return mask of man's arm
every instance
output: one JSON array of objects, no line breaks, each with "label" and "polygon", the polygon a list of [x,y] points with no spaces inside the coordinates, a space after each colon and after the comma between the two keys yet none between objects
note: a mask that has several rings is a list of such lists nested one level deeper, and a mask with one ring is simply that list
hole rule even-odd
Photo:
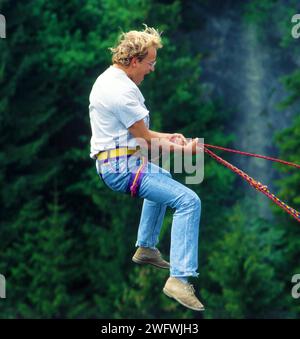
[{"label": "man's arm", "polygon": [[[140,138],[146,141],[148,146],[156,146],[166,148],[170,148],[171,151],[176,152],[181,152],[183,151],[188,153],[186,154],[195,154],[200,151],[197,146],[198,139],[197,138],[192,141],[188,143],[182,143],[182,139],[178,144],[175,139],[174,142],[168,140],[174,135],[166,133],[162,133],[149,130],[146,126],[143,120],[140,120],[133,124],[129,129],[130,133],[136,138]],[[182,135],[176,134],[177,138],[180,138],[177,136],[181,136],[185,139]]]},{"label": "man's arm", "polygon": [[154,137],[159,138],[167,138],[171,137],[172,134],[170,133],[166,133],[158,132],[150,130],[149,130],[152,134]]},{"label": "man's arm", "polygon": [[187,145],[188,143],[186,139],[182,134],[178,133],[164,133],[160,132],[150,131],[155,137],[160,138],[165,138],[169,140],[171,142],[182,145]]}]

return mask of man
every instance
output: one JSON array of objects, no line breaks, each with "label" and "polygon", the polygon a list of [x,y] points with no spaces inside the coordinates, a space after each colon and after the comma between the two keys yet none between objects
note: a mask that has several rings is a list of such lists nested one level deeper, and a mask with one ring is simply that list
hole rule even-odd
[{"label": "man", "polygon": [[[193,286],[188,283],[188,276],[199,276],[196,271],[198,266],[198,240],[201,205],[199,197],[191,190],[177,181],[173,180],[170,173],[150,162],[146,161],[139,151],[139,146],[148,145],[152,147],[169,147],[172,152],[183,152],[187,154],[195,154],[201,151],[197,144],[197,139],[188,143],[183,135],[156,132],[149,129],[149,112],[144,103],[144,98],[138,87],[146,75],[155,70],[157,50],[162,47],[160,34],[156,30],[145,25],[145,29],[141,31],[132,31],[122,34],[115,48],[111,48],[113,65],[100,75],[94,84],[91,92],[89,109],[92,133],[91,144],[91,157],[96,159],[97,171],[107,186],[114,191],[130,194],[144,199],[136,244],[138,248],[132,259],[137,264],[151,264],[157,267],[170,270],[170,275],[163,289],[165,294],[191,309],[200,311],[205,309],[195,295]],[[164,216],[167,206],[175,209],[171,233],[170,264],[164,260],[156,247]]]}]

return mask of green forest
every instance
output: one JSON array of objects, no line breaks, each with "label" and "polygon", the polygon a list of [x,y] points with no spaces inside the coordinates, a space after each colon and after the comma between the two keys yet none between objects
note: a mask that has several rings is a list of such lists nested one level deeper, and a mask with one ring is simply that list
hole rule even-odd
[{"label": "green forest", "polygon": [[[118,194],[108,189],[97,174],[94,161],[89,156],[91,134],[88,107],[91,88],[96,79],[111,63],[110,47],[114,45],[121,31],[142,30],[144,23],[161,31],[164,47],[158,51],[156,70],[144,80],[140,88],[150,112],[152,130],[173,133],[181,133],[190,138],[201,137],[209,144],[233,148],[240,144],[243,151],[259,153],[252,144],[243,145],[245,124],[233,129],[233,124],[239,111],[228,104],[229,97],[207,85],[218,75],[224,78],[231,76],[244,83],[243,73],[236,75],[231,67],[224,65],[221,72],[214,58],[222,59],[226,53],[242,53],[238,47],[234,50],[204,27],[221,22],[211,18],[213,11],[224,24],[231,18],[225,14],[237,12],[242,26],[236,25],[233,33],[252,32],[259,46],[270,45],[269,57],[275,62],[282,63],[284,72],[261,62],[262,70],[277,80],[281,100],[276,100],[271,89],[275,82],[270,80],[269,102],[260,113],[262,127],[259,133],[271,135],[264,154],[300,164],[300,62],[300,40],[292,36],[292,16],[300,11],[297,1],[142,0],[74,0],[66,1],[26,0],[22,1],[0,0],[0,13],[6,17],[6,37],[0,39],[0,271],[6,281],[6,298],[0,298],[0,318],[86,318],[133,319],[300,318],[300,300],[292,296],[292,276],[300,273],[300,224],[271,201],[248,185],[238,176],[206,155],[204,180],[200,185],[189,185],[201,198],[202,206],[199,247],[199,277],[192,282],[206,308],[205,312],[199,313],[187,309],[165,296],[162,291],[168,272],[149,266],[135,265],[132,261],[142,204],[142,200]],[[272,192],[296,210],[300,210],[300,169],[269,163],[272,172]],[[159,245],[160,250],[168,260],[173,210],[167,210]],[[269,216],[261,215],[250,201],[263,201]],[[222,157],[236,166],[238,155],[216,151]],[[242,93],[232,80],[232,100],[242,100]],[[276,113],[273,127],[263,122],[269,111]],[[269,176],[264,170],[248,174],[263,182],[260,175]],[[248,81],[246,97],[250,100],[255,90]],[[205,78],[207,61],[217,66]],[[246,123],[249,130],[259,123],[256,119]],[[222,91],[231,89],[214,80]],[[223,44],[222,54],[212,48]],[[256,64],[246,63],[260,74]],[[252,60],[259,60],[259,52],[255,52]],[[175,174],[176,179],[183,182],[183,176]],[[225,24],[218,29],[225,33]],[[239,113],[245,120],[248,114]],[[285,116],[284,125],[278,124]],[[266,160],[257,159],[258,165]]]}]

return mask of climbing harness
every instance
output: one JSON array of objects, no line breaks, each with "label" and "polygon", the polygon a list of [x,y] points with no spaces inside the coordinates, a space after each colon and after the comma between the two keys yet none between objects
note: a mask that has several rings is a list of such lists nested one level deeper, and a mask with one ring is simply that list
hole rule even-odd
[{"label": "climbing harness", "polygon": [[117,158],[134,154],[139,148],[131,149],[130,149],[126,147],[119,147],[121,148],[117,148],[99,152],[97,156],[97,159],[102,162],[108,162],[108,159]]},{"label": "climbing harness", "polygon": [[[104,151],[99,152],[96,157],[101,163],[108,163],[110,159],[115,159],[117,160],[122,157],[126,157],[128,158],[139,150],[141,149],[138,145],[136,148],[120,147]],[[141,181],[144,175],[144,170],[147,164],[147,160],[144,156],[140,156],[141,162],[136,171],[137,172],[131,172],[131,174],[128,185],[127,192],[131,194],[131,197],[135,197],[137,196]],[[101,171],[100,172],[101,179],[102,178]]]},{"label": "climbing harness", "polygon": [[300,165],[290,162],[285,161],[280,159],[274,158],[252,153],[244,152],[236,150],[208,144],[199,144],[199,145],[204,151],[206,153],[211,157],[240,176],[245,180],[253,187],[257,190],[261,192],[274,202],[280,207],[293,217],[300,223],[300,212],[299,212],[286,204],[268,190],[267,186],[257,181],[241,170],[235,166],[234,166],[217,155],[208,148],[213,148],[229,152],[237,153],[243,155],[261,158],[272,161],[281,163],[286,165],[293,166],[300,169]]}]

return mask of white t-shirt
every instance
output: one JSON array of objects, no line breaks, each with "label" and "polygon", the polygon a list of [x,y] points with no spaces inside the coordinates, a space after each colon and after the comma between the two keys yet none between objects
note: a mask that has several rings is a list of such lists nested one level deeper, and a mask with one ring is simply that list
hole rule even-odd
[{"label": "white t-shirt", "polygon": [[145,99],[137,86],[127,75],[124,71],[111,65],[110,67],[101,74],[96,80],[92,88],[89,99],[89,113],[92,132],[90,157],[95,159],[95,155],[104,150],[111,149],[122,146],[133,147],[137,147],[137,142],[133,136],[129,132],[128,128],[138,121],[143,119],[149,129],[149,112],[144,103]]}]

